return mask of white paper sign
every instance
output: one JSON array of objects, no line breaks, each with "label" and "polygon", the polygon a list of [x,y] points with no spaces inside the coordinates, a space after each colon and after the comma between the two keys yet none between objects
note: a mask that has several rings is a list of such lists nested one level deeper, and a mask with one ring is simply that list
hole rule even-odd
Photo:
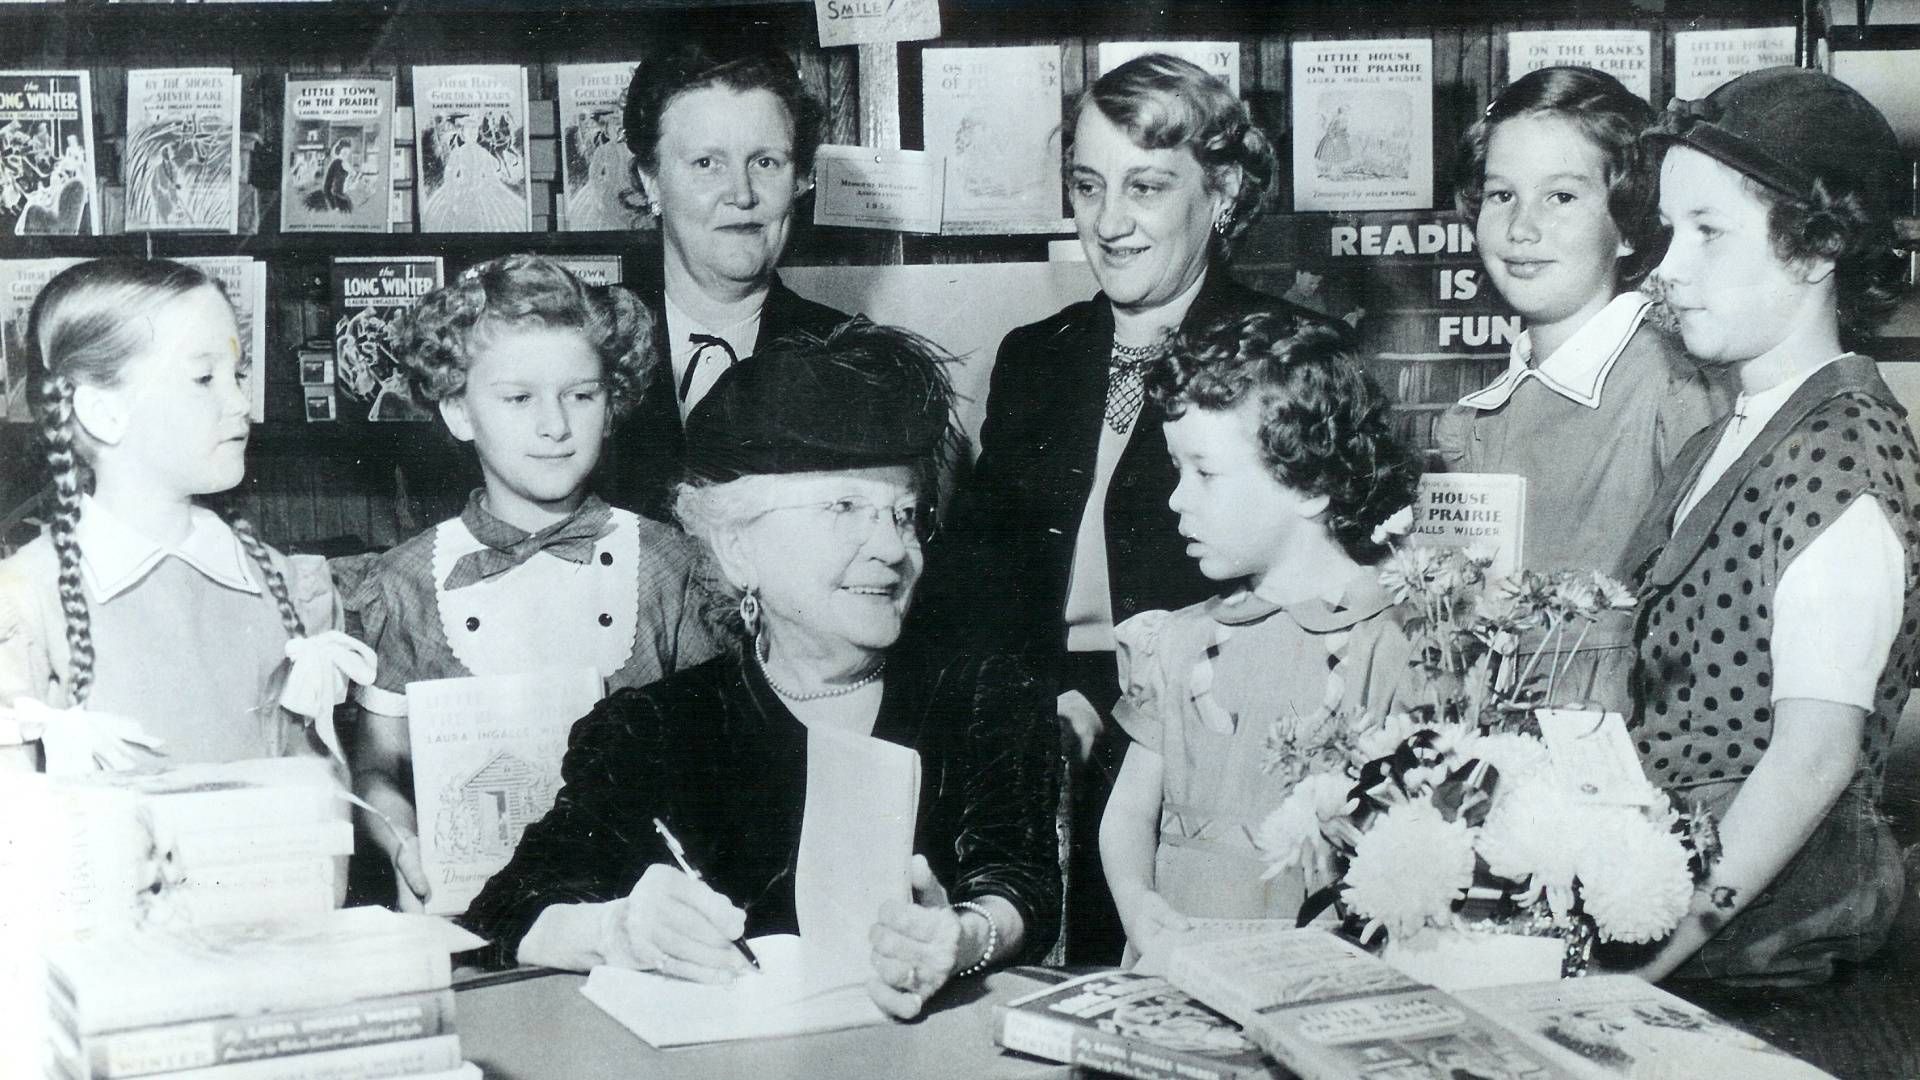
[{"label": "white paper sign", "polygon": [[1630,90],[1644,99],[1651,100],[1651,34],[1641,30],[1592,30],[1556,31],[1515,31],[1508,34],[1507,79],[1509,83],[1530,72],[1550,66],[1575,65],[1590,67],[1615,76]]},{"label": "white paper sign", "polygon": [[943,161],[922,151],[885,150],[856,146],[823,145],[815,157],[815,224],[927,233],[939,233],[942,217]]},{"label": "white paper sign", "polygon": [[1150,53],[1163,53],[1183,59],[1224,80],[1237,97],[1240,93],[1240,48],[1238,42],[1161,41],[1103,42],[1098,45],[1098,72],[1103,76],[1125,62]]},{"label": "white paper sign", "polygon": [[991,48],[927,49],[923,54],[924,142],[927,152],[945,158],[943,231],[950,233],[1023,233],[1072,231],[1062,215],[1060,46],[1047,45]]},{"label": "white paper sign", "polygon": [[1768,67],[1790,65],[1796,62],[1796,29],[1791,26],[1780,27],[1711,31],[1682,31],[1674,34],[1674,96],[1688,100],[1703,98],[1724,83],[1743,73]]},{"label": "white paper sign", "polygon": [[885,43],[931,39],[941,36],[941,23],[937,0],[815,0],[816,20],[819,42],[822,47]]},{"label": "white paper sign", "polygon": [[1296,42],[1292,46],[1293,154],[1294,209],[1299,212],[1355,210],[1426,209],[1433,203],[1431,40],[1427,39]]}]

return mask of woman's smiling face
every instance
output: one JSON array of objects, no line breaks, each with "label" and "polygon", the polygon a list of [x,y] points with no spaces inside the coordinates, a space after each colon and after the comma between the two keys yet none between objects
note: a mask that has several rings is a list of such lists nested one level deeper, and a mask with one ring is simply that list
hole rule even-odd
[{"label": "woman's smiling face", "polygon": [[1068,184],[1077,233],[1098,281],[1111,303],[1124,310],[1150,311],[1180,296],[1206,269],[1212,222],[1231,204],[1231,194],[1210,189],[1206,171],[1188,148],[1145,149],[1137,145],[1128,132],[1108,119],[1096,104],[1087,103],[1077,116]]}]

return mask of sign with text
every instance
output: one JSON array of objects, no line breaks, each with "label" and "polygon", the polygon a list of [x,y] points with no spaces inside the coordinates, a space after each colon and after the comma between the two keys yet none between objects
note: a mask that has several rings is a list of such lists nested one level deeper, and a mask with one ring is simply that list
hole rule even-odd
[{"label": "sign with text", "polygon": [[882,150],[858,146],[821,145],[815,159],[816,193],[814,224],[938,234],[942,221],[943,164],[939,158],[921,151]]},{"label": "sign with text", "polygon": [[1433,205],[1432,44],[1429,39],[1336,41],[1296,41],[1292,46],[1293,143],[1292,164],[1295,211],[1415,209]]},{"label": "sign with text", "polygon": [[1651,34],[1641,30],[1555,30],[1551,31],[1515,31],[1508,34],[1507,79],[1509,83],[1530,72],[1550,66],[1575,65],[1590,67],[1614,76],[1641,98],[1651,100]]},{"label": "sign with text", "polygon": [[941,35],[941,23],[937,0],[815,0],[816,21],[821,47],[874,44],[933,39]]},{"label": "sign with text", "polygon": [[1701,99],[1739,74],[1768,67],[1792,65],[1796,62],[1796,29],[1791,26],[1780,27],[1709,31],[1682,31],[1674,34],[1674,96],[1685,99]]}]

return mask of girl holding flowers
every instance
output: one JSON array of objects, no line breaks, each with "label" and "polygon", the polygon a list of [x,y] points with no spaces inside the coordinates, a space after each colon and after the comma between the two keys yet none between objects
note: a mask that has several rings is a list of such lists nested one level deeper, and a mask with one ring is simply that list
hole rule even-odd
[{"label": "girl holding flowers", "polygon": [[1169,500],[1201,572],[1228,587],[1222,596],[1176,611],[1146,611],[1116,627],[1122,698],[1114,717],[1133,739],[1100,828],[1105,871],[1134,952],[1193,916],[1292,918],[1304,900],[1304,880],[1297,867],[1268,880],[1254,830],[1300,778],[1325,767],[1356,718],[1413,703],[1417,690],[1407,636],[1392,618],[1376,564],[1388,554],[1386,522],[1411,502],[1418,467],[1388,428],[1387,403],[1335,332],[1282,315],[1253,314],[1181,336],[1148,373],[1148,393],[1167,411],[1166,440],[1181,479]]}]

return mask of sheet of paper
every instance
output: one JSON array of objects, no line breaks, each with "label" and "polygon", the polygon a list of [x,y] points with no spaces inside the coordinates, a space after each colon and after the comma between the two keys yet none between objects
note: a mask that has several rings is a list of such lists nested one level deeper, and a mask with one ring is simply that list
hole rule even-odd
[{"label": "sheet of paper", "polygon": [[871,950],[869,935],[881,905],[890,900],[911,901],[909,874],[921,776],[918,752],[883,740],[815,725],[808,731],[808,772],[803,823],[795,877],[796,922],[812,963],[864,978]]},{"label": "sheet of paper", "polygon": [[1651,98],[1651,34],[1646,30],[1561,30],[1508,32],[1507,82],[1511,82],[1532,71],[1551,66],[1574,65],[1590,67],[1614,76],[1634,93],[1644,99]]},{"label": "sheet of paper", "polygon": [[864,992],[864,974],[855,979],[817,963],[812,948],[795,935],[767,935],[749,940],[762,966],[724,986],[696,983],[659,974],[603,966],[593,969],[581,993],[649,1044],[660,1049],[683,1046],[826,1031],[885,1022],[886,1017]]},{"label": "sheet of paper", "polygon": [[1099,73],[1103,76],[1121,64],[1147,53],[1165,53],[1193,63],[1209,73],[1225,80],[1230,90],[1238,97],[1240,90],[1240,47],[1237,41],[1129,41],[1125,42],[1100,42],[1097,53]]},{"label": "sheet of paper", "polygon": [[823,47],[877,44],[938,38],[942,32],[938,0],[814,0],[819,44]]},{"label": "sheet of paper", "polygon": [[924,146],[945,160],[943,233],[1071,233],[1071,223],[1064,218],[1060,131],[1062,119],[1061,54],[1059,45],[983,48],[935,48],[923,52]]},{"label": "sheet of paper", "polygon": [[506,865],[525,828],[546,814],[561,786],[560,768],[573,722],[591,711],[602,695],[602,680],[595,669],[583,667],[510,675],[422,681],[409,684],[407,694],[418,826],[423,865],[432,887],[425,909],[432,914],[461,914],[492,875]]},{"label": "sheet of paper", "polygon": [[858,146],[821,145],[815,157],[816,192],[814,224],[938,234],[942,219],[943,166],[940,159],[921,151],[876,149]]},{"label": "sheet of paper", "polygon": [[1292,44],[1293,155],[1294,211],[1425,209],[1433,205],[1432,41],[1428,39],[1297,41]]}]

